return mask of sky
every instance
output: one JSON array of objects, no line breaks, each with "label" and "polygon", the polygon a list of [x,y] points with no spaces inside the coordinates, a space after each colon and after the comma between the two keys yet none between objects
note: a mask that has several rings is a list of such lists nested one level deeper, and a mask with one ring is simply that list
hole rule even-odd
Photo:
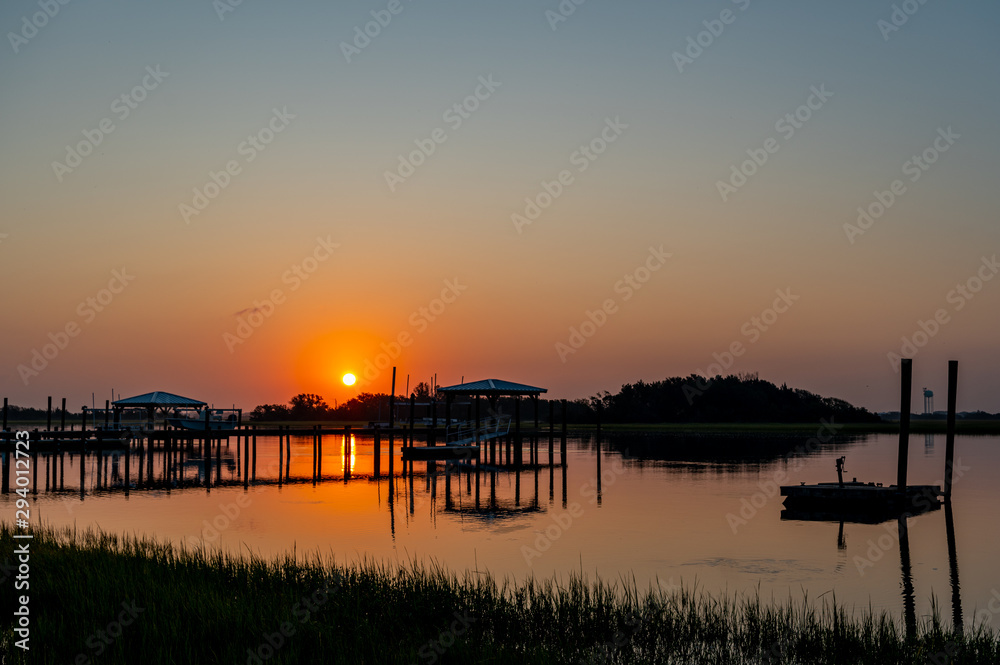
[{"label": "sky", "polygon": [[[0,394],[25,407],[66,396],[70,406],[162,389],[224,406],[284,402],[299,392],[320,393],[332,404],[365,391],[389,392],[391,365],[398,368],[397,393],[435,375],[440,386],[489,377],[547,387],[549,397],[575,399],[640,380],[745,372],[880,411],[899,409],[898,357],[914,358],[914,389],[931,388],[944,409],[948,359],[960,361],[959,410],[1000,411],[998,228],[1000,9],[994,2],[734,2],[397,0],[271,3],[259,0],[138,3],[11,0],[0,7],[0,201]],[[349,371],[360,377],[350,388],[340,378]]]}]

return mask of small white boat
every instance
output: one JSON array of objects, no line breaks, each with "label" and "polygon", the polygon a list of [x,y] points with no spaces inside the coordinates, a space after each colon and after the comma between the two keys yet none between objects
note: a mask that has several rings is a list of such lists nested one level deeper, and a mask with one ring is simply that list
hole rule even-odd
[{"label": "small white boat", "polygon": [[[208,428],[213,431],[224,430],[234,430],[238,423],[238,417],[235,409],[209,409]],[[179,429],[204,431],[206,426],[205,413],[203,409],[190,414],[175,415],[166,419],[168,424]]]}]

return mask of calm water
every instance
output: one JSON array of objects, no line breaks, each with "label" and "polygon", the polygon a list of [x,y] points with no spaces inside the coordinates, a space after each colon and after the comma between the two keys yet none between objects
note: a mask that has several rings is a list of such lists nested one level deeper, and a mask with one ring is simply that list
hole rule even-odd
[{"label": "calm water", "polygon": [[[806,438],[635,435],[570,438],[567,468],[495,473],[450,472],[418,462],[411,478],[396,458],[394,479],[373,480],[373,440],[357,437],[346,464],[343,437],[325,438],[322,482],[311,483],[311,438],[292,438],[291,476],[308,480],[277,485],[277,438],[258,439],[256,485],[243,489],[242,462],[235,441],[222,453],[221,486],[194,486],[203,471],[196,454],[173,466],[176,485],[169,490],[136,488],[140,457],[132,454],[129,467],[130,492],[125,496],[125,455],[105,455],[99,472],[96,456],[87,456],[82,498],[78,456],[65,456],[61,491],[45,490],[47,457],[38,456],[39,488],[31,518],[56,526],[99,527],[109,532],[145,534],[172,541],[275,556],[295,549],[300,557],[332,554],[339,562],[434,560],[455,571],[478,570],[515,578],[561,576],[576,572],[606,580],[633,579],[640,585],[696,584],[709,592],[756,592],[776,600],[831,598],[864,611],[869,605],[903,617],[906,598],[912,597],[917,619],[928,616],[935,596],[943,618],[949,621],[958,600],[966,623],[976,620],[1000,629],[1000,603],[1000,515],[1000,488],[995,478],[1000,456],[1000,437],[958,437],[954,498],[954,557],[949,557],[947,515],[944,509],[907,519],[902,540],[897,520],[876,524],[784,520],[775,485],[835,480],[835,458],[847,455],[846,478],[889,483],[895,481],[897,437],[873,435],[829,443],[813,454],[800,452]],[[944,436],[912,437],[908,479],[915,484],[942,484]],[[153,459],[154,479],[163,480],[164,460],[158,452]],[[13,494],[0,497],[3,514],[14,516]],[[381,471],[387,473],[389,459],[383,446]],[[547,460],[547,440],[541,441],[542,460]],[[961,598],[953,596],[955,571]]]}]

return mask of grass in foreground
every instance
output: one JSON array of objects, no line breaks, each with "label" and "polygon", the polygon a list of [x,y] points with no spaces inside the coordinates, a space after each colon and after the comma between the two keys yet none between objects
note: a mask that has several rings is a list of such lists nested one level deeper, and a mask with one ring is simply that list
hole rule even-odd
[{"label": "grass in foreground", "polygon": [[[30,558],[31,656],[25,663],[201,663],[763,663],[946,663],[945,654],[958,654],[960,663],[1000,663],[1000,642],[984,629],[959,637],[931,619],[909,640],[890,616],[868,614],[857,618],[829,603],[818,611],[805,602],[770,605],[755,597],[720,599],[690,590],[640,592],[635,588],[589,583],[580,580],[514,583],[468,574],[461,578],[435,567],[368,564],[344,567],[321,561],[270,560],[180,549],[148,540],[90,532],[84,534],[36,528]],[[13,572],[2,582],[0,653],[5,663],[23,662],[11,621],[16,596]],[[15,544],[9,524],[0,526],[0,559],[8,559]]]}]

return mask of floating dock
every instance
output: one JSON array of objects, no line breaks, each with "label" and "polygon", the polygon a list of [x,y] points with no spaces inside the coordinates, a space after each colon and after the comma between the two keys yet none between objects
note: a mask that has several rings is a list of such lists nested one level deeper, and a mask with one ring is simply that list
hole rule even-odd
[{"label": "floating dock", "polygon": [[784,503],[787,508],[798,511],[821,511],[836,505],[837,511],[859,513],[870,512],[883,513],[908,512],[913,513],[926,512],[940,507],[943,493],[939,485],[909,485],[901,492],[896,485],[884,486],[880,484],[853,481],[841,483],[836,482],[794,486],[782,486],[779,493],[786,498]]}]

